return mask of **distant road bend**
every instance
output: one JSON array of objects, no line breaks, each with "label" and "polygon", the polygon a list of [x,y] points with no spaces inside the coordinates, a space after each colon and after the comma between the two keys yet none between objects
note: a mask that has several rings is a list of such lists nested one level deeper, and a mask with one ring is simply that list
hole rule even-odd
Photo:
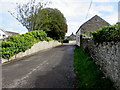
[{"label": "distant road bend", "polygon": [[14,61],[3,65],[2,68],[2,87],[5,88],[74,88],[75,80],[75,75],[73,69],[73,56],[74,48],[75,48],[74,44],[67,44],[60,46],[50,49],[42,51],[39,52],[35,54],[28,57],[25,57],[17,61]]}]

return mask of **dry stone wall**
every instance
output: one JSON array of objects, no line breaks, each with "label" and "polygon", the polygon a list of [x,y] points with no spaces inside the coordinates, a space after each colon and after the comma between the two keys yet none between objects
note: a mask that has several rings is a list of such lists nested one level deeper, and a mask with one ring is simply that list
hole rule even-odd
[{"label": "dry stone wall", "polygon": [[115,83],[116,87],[118,87],[120,90],[120,42],[115,42],[117,43],[111,42],[99,44],[94,44],[94,42],[92,40],[88,39],[82,39],[81,46],[82,47],[83,47],[85,51],[89,51],[89,52],[91,56],[95,61],[95,62],[100,68],[102,70],[106,77],[108,77]]}]

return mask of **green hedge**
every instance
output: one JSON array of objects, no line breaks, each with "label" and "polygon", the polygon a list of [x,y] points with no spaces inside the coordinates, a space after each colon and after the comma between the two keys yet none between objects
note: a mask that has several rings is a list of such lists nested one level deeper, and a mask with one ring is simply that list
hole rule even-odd
[{"label": "green hedge", "polygon": [[80,34],[80,37],[83,38],[91,38],[86,34]]},{"label": "green hedge", "polygon": [[120,23],[117,23],[117,24],[110,26],[106,26],[100,29],[95,32],[92,33],[94,42],[96,43],[100,43],[107,42],[116,41],[114,42],[120,41]]},{"label": "green hedge", "polygon": [[28,49],[30,48],[36,43],[40,41],[44,41],[42,40],[49,41],[53,39],[49,37],[47,37],[47,35],[44,31],[40,30],[35,30],[37,31],[32,31],[25,34],[15,36],[11,36],[5,39],[8,41],[2,41],[2,58],[7,59],[8,59],[14,55],[19,53],[20,52],[24,52]]},{"label": "green hedge", "polygon": [[61,42],[64,43],[69,43],[69,39],[65,39]]},{"label": "green hedge", "polygon": [[46,41],[49,41],[54,40],[52,38],[48,37],[47,36]]}]

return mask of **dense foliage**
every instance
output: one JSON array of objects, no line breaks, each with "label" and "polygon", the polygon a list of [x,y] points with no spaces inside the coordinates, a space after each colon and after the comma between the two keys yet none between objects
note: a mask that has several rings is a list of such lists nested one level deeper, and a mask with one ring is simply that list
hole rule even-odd
[{"label": "dense foliage", "polygon": [[30,0],[28,3],[24,4],[17,4],[17,6],[15,10],[17,11],[13,12],[10,12],[12,16],[16,18],[20,23],[28,29],[28,31],[39,30],[44,30],[47,34],[50,37],[57,40],[59,39],[63,39],[65,35],[65,34],[67,31],[67,27],[66,20],[63,14],[57,9],[49,8],[45,8],[46,5],[50,3],[51,2],[44,3],[46,2],[34,0]]},{"label": "dense foliage", "polygon": [[69,43],[69,40],[71,39],[64,39],[63,38],[62,43]]},{"label": "dense foliage", "polygon": [[80,34],[80,37],[83,38],[92,38],[90,37],[86,34]]},{"label": "dense foliage", "polygon": [[120,23],[117,23],[117,24],[109,26],[106,26],[100,29],[95,32],[92,33],[93,37],[93,39],[96,43],[100,43],[107,42],[116,41],[114,42],[120,41]]},{"label": "dense foliage", "polygon": [[62,13],[57,9],[48,8],[44,8],[44,9],[38,11],[37,18],[38,16],[37,23],[35,25],[34,30],[42,29],[42,30],[46,31],[47,35],[52,38],[54,39],[58,39],[57,40],[62,38],[63,39],[65,35],[65,34],[67,31],[67,27],[66,20]]},{"label": "dense foliage", "polygon": [[45,40],[48,41],[53,40],[49,37],[47,37],[47,35],[44,31],[40,30],[35,30],[37,31],[32,31],[25,34],[15,36],[11,36],[5,39],[8,41],[3,41],[2,44],[2,58],[7,59],[8,59],[14,55],[20,52],[24,52],[25,51],[33,46],[33,44],[37,43],[37,42]]},{"label": "dense foliage", "polygon": [[114,90],[113,85],[113,84],[109,79],[105,78],[104,74],[102,73],[96,65],[91,57],[85,53],[83,49],[79,47],[76,47],[74,53],[74,70],[77,76],[77,83],[76,87],[79,88],[86,89],[84,88],[88,89],[86,88],[90,89],[94,89],[97,90],[95,89],[105,90],[103,89],[108,90]]}]

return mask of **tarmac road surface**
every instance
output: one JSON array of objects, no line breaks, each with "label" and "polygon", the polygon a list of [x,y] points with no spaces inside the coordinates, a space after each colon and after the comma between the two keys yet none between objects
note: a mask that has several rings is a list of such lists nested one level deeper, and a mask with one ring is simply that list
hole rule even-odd
[{"label": "tarmac road surface", "polygon": [[76,82],[75,77],[76,77],[74,72],[73,69],[73,60],[74,48],[75,48],[74,44],[64,44],[64,45],[42,51],[39,52],[33,55],[25,57],[21,59],[10,62],[2,65],[2,88],[74,88],[74,86]]}]

